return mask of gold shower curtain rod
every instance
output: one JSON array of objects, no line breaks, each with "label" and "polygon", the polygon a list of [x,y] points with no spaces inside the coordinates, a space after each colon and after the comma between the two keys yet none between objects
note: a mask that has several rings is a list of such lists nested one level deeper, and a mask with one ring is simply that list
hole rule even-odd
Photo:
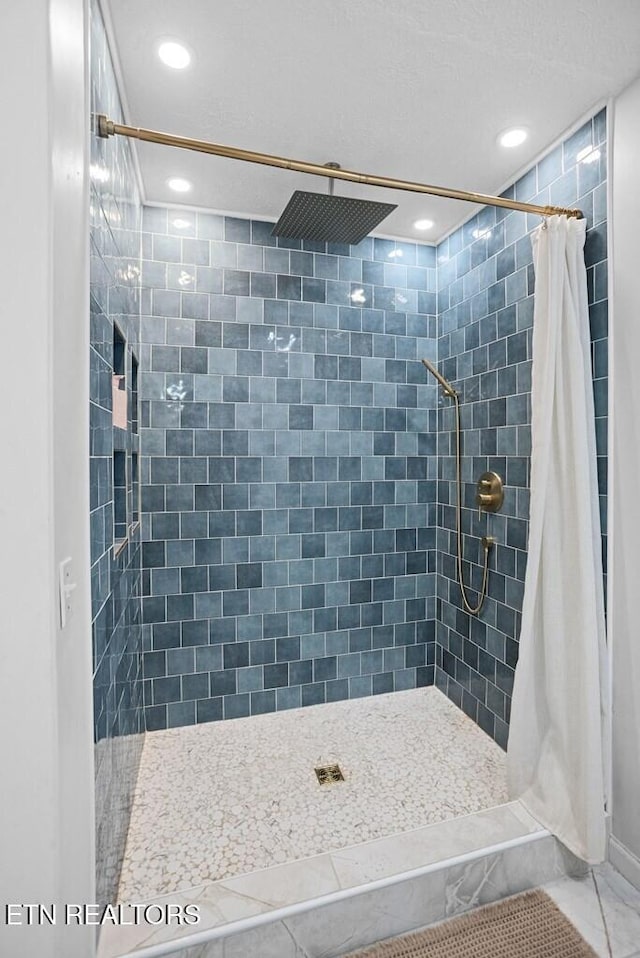
[{"label": "gold shower curtain rod", "polygon": [[581,210],[552,206],[542,206],[485,194],[444,188],[436,186],[342,169],[336,169],[317,164],[237,148],[224,145],[116,123],[103,114],[97,114],[97,135],[105,139],[113,135],[121,135],[145,141],[278,168],[335,179],[340,179],[371,186],[439,196],[472,203],[499,207],[546,216],[559,215],[582,218]]}]

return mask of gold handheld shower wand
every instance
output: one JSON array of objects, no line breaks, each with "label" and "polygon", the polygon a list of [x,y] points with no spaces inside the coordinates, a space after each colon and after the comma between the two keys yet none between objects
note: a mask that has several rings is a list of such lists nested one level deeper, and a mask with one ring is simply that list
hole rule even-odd
[{"label": "gold handheld shower wand", "polygon": [[469,614],[477,615],[482,608],[485,599],[488,580],[488,569],[489,553],[495,543],[492,536],[483,536],[481,541],[484,552],[484,563],[482,583],[477,604],[473,606],[469,600],[463,578],[462,557],[462,532],[461,517],[462,499],[460,402],[458,393],[448,381],[443,377],[429,360],[421,359],[424,366],[431,372],[442,388],[444,395],[454,400],[456,417],[456,522],[457,544],[457,575],[464,608]]}]

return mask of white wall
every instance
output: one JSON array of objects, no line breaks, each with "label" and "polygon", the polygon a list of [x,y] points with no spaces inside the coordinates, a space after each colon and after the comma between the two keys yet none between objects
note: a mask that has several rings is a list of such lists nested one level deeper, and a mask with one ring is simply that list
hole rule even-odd
[{"label": "white wall", "polygon": [[640,886],[640,185],[640,79],[624,91],[614,104],[613,119],[612,207],[610,220],[612,227],[610,258],[614,309],[610,324],[610,365],[612,410],[611,515],[611,583],[609,613],[613,658],[613,760],[611,860],[636,884]]},{"label": "white wall", "polygon": [[[88,524],[88,259],[86,36],[87,19],[84,0],[22,0],[1,5],[0,30],[4,40],[0,98],[4,128],[0,162],[2,233],[0,258],[1,370],[0,379],[0,529],[2,548],[0,563],[0,758],[0,903],[76,903],[93,901],[93,776]],[[0,954],[5,958],[91,958],[95,928],[7,927],[0,913]],[[68,555],[73,557],[76,583],[74,616],[63,631],[58,622],[57,564]]]}]

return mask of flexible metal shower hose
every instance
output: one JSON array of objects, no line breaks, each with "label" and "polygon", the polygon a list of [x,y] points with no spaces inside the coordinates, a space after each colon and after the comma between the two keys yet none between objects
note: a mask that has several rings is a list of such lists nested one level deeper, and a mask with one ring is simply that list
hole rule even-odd
[{"label": "flexible metal shower hose", "polygon": [[482,583],[477,604],[473,606],[469,601],[463,577],[462,558],[462,536],[461,521],[462,499],[461,454],[460,404],[458,394],[453,392],[453,397],[455,405],[456,425],[456,485],[457,489],[456,504],[457,550],[457,574],[464,608],[469,614],[476,615],[480,612],[485,601],[488,576],[488,570],[489,554],[491,546],[488,540],[483,540],[484,558],[484,565]]}]

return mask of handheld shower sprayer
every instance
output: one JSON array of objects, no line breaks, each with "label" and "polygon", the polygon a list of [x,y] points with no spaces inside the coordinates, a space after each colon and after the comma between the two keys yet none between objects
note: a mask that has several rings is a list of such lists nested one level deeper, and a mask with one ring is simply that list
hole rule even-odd
[{"label": "handheld shower sprayer", "polygon": [[461,446],[460,399],[459,394],[449,382],[443,377],[429,360],[423,358],[422,362],[439,383],[445,396],[453,399],[455,407],[455,432],[456,470],[456,529],[457,551],[457,576],[463,604],[465,611],[472,615],[477,615],[482,609],[486,595],[488,580],[489,554],[495,543],[492,536],[482,536],[482,545],[484,556],[482,583],[477,595],[477,601],[474,606],[469,597],[463,576],[462,498]]},{"label": "handheld shower sprayer", "polygon": [[457,397],[457,392],[451,385],[438,371],[429,360],[423,358],[422,362],[426,368],[430,371],[442,387],[445,396],[453,398]]}]

